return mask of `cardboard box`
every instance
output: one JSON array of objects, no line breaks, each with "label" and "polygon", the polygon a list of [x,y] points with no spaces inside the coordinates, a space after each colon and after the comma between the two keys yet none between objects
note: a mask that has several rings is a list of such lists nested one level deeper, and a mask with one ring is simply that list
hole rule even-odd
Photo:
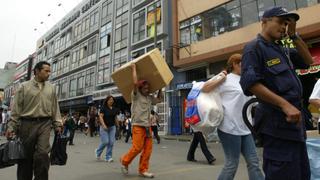
[{"label": "cardboard box", "polygon": [[111,76],[119,90],[122,94],[127,103],[131,103],[131,93],[134,87],[132,77],[132,73],[131,64],[135,62],[137,72],[138,80],[142,79],[147,80],[150,84],[150,92],[152,93],[168,85],[173,78],[173,75],[168,66],[165,60],[158,49],[155,49],[141,56],[134,60],[127,63],[122,66],[117,70],[113,72]]}]

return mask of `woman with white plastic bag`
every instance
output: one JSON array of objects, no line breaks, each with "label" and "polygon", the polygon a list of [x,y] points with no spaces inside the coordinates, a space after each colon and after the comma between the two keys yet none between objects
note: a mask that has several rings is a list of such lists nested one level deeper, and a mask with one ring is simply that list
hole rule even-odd
[{"label": "woman with white plastic bag", "polygon": [[[216,92],[220,95],[223,109],[223,120],[218,127],[218,135],[224,150],[225,160],[224,166],[217,180],[229,180],[234,178],[238,167],[240,155],[241,153],[246,160],[249,178],[249,180],[260,180],[264,179],[263,175],[259,167],[259,162],[253,138],[250,131],[244,123],[242,116],[242,109],[244,105],[250,98],[244,95],[239,83],[241,71],[241,62],[242,54],[234,54],[228,59],[227,68],[228,74],[224,71],[221,72],[219,77],[212,80],[208,80],[202,87],[202,92],[210,92],[214,90]],[[201,103],[200,99],[198,99],[197,104]]]}]

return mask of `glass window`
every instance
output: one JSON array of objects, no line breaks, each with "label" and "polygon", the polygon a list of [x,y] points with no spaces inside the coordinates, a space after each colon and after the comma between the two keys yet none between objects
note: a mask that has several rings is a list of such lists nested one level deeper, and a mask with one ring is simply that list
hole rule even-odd
[{"label": "glass window", "polygon": [[[157,3],[152,5],[148,6],[147,11],[147,36],[150,37],[154,37],[155,32],[155,28],[157,28],[157,34],[161,32],[161,4],[159,0]],[[155,19],[156,17],[156,21],[157,27],[155,27]],[[156,10],[155,8],[156,5]]]},{"label": "glass window", "polygon": [[112,23],[111,22],[101,27],[100,36],[100,57],[101,57],[110,53],[111,37],[112,25],[111,25]]},{"label": "glass window", "polygon": [[244,26],[254,23],[258,21],[258,12],[257,5],[256,1],[252,1],[245,4],[242,4],[242,25]]},{"label": "glass window", "polygon": [[296,9],[295,2],[294,2],[291,0],[275,0],[276,4],[276,6],[281,6],[285,8],[289,11],[292,11]]},{"label": "glass window", "polygon": [[112,14],[112,1],[108,1],[104,3],[102,9],[101,20],[102,18],[102,24],[103,24],[111,20]]},{"label": "glass window", "polygon": [[191,25],[190,28],[191,38],[191,42],[196,42],[202,39],[202,34],[203,34],[201,18],[200,16],[196,16],[192,18],[191,19],[191,23],[190,21]]},{"label": "glass window", "polygon": [[128,25],[126,24],[122,26],[121,27],[116,29],[115,34],[115,50],[118,50],[127,46],[127,41]]},{"label": "glass window", "polygon": [[98,84],[106,83],[110,82],[110,56],[106,56],[101,58],[100,57],[98,64]]},{"label": "glass window", "polygon": [[146,0],[134,0],[134,5],[136,5]]},{"label": "glass window", "polygon": [[262,16],[264,12],[264,11],[270,7],[275,6],[275,4],[273,0],[272,1],[268,0],[258,0],[259,17],[260,20]]},{"label": "glass window", "polygon": [[77,79],[74,77],[73,76],[70,80],[69,95],[69,97],[73,97],[76,96],[77,83]]},{"label": "glass window", "polygon": [[191,43],[191,39],[190,36],[191,36],[190,32],[190,28],[188,26],[187,28],[181,29],[180,32],[180,42],[183,44],[189,44]]},{"label": "glass window", "polygon": [[145,9],[142,9],[141,11],[133,15],[133,42],[137,42],[145,38]]},{"label": "glass window", "polygon": [[88,42],[88,56],[92,56],[91,55],[96,53],[96,37],[91,38]]},{"label": "glass window", "polygon": [[127,48],[123,48],[125,49],[122,49],[118,51],[115,52],[114,56],[113,67],[113,71],[115,71],[120,67],[127,62]]}]

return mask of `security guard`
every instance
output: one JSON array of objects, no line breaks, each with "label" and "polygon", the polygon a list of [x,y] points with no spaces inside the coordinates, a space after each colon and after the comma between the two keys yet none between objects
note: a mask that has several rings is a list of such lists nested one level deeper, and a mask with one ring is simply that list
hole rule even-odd
[{"label": "security guard", "polygon": [[[240,83],[245,94],[248,95],[254,95],[262,101],[256,109],[255,118],[256,123],[260,125],[260,130],[263,142],[264,151],[263,154],[263,166],[266,180],[303,180],[310,179],[310,170],[305,140],[305,132],[303,115],[301,114],[302,86],[295,72],[295,68],[306,68],[313,63],[312,57],[306,45],[296,32],[296,22],[299,18],[299,14],[290,13],[285,9],[281,7],[271,7],[265,11],[262,17],[262,32],[258,34],[257,38],[247,44],[244,49],[241,69],[242,73]],[[294,49],[282,47],[280,39],[289,36],[296,48]]]}]

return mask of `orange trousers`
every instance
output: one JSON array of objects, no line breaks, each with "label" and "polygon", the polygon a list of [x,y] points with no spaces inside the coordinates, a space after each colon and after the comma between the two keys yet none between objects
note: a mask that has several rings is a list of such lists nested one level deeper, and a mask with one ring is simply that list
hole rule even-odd
[{"label": "orange trousers", "polygon": [[133,126],[132,131],[132,146],[129,150],[128,153],[122,156],[121,161],[124,166],[128,166],[137,155],[142,151],[140,158],[139,165],[139,173],[143,173],[149,170],[149,160],[151,156],[152,150],[152,133],[151,128],[149,128],[150,136],[151,137],[147,137],[146,130],[146,128],[141,126]]}]

